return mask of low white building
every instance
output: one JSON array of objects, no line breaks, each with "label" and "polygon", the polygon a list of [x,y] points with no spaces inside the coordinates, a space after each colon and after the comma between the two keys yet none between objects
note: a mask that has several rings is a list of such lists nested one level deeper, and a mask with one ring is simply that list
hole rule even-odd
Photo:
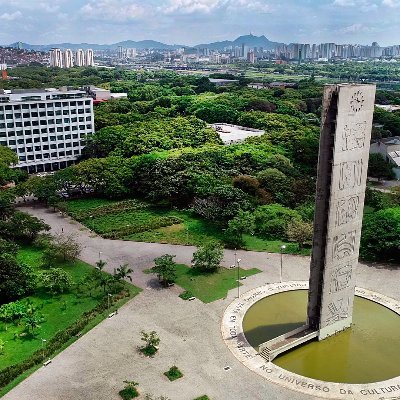
[{"label": "low white building", "polygon": [[224,144],[230,144],[243,142],[246,138],[254,136],[259,136],[263,135],[266,131],[236,125],[223,123],[216,123],[210,125],[219,135]]},{"label": "low white building", "polygon": [[49,171],[66,167],[72,164],[80,155],[85,145],[87,137],[91,135],[94,131],[93,99],[83,90],[68,90],[64,88],[59,90],[53,89],[36,89],[5,91],[0,91],[0,145],[7,146],[17,153],[19,161],[15,167],[24,169],[31,173]]}]

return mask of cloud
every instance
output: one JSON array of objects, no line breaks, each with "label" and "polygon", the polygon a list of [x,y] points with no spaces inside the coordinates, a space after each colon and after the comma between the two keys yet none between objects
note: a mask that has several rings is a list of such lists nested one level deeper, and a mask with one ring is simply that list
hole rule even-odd
[{"label": "cloud", "polygon": [[353,0],[334,0],[333,5],[336,5],[342,7],[352,7],[356,5],[356,2]]},{"label": "cloud", "polygon": [[237,10],[241,10],[246,9],[250,11],[256,11],[266,13],[268,13],[272,11],[272,7],[268,4],[263,1],[253,0],[239,0],[237,1],[232,1],[231,4],[231,8],[233,8]]},{"label": "cloud", "polygon": [[18,19],[22,17],[22,13],[19,11],[17,11],[13,13],[7,13],[7,12],[0,15],[0,20],[11,21],[17,20]]},{"label": "cloud", "polygon": [[185,14],[199,13],[203,13],[207,14],[218,8],[228,5],[229,0],[170,0],[168,6],[164,7],[159,7],[159,10],[163,11],[166,14],[178,13]]},{"label": "cloud", "polygon": [[358,23],[357,23],[349,26],[345,27],[341,30],[343,33],[349,33],[366,32],[370,30],[371,29],[366,26],[362,24]]},{"label": "cloud", "polygon": [[166,14],[172,14],[176,13],[181,14],[195,14],[193,13],[209,14],[215,11],[224,9],[238,11],[242,11],[246,10],[250,11],[267,12],[271,12],[271,6],[263,0],[169,0],[169,5],[159,7],[159,10]]},{"label": "cloud", "polygon": [[80,12],[82,16],[88,19],[100,20],[116,22],[122,22],[141,18],[147,14],[147,9],[141,5],[137,4],[136,2],[124,0],[118,2],[111,0],[91,0],[82,7],[81,6]]},{"label": "cloud", "polygon": [[391,8],[395,8],[400,7],[400,1],[396,0],[383,0],[382,3],[385,6],[387,6]]},{"label": "cloud", "polygon": [[[360,10],[364,12],[366,12],[374,10],[378,8],[378,6],[374,1],[368,0],[334,0],[333,4],[332,5],[340,7],[354,8],[356,7]],[[387,0],[390,1],[392,0]]]}]

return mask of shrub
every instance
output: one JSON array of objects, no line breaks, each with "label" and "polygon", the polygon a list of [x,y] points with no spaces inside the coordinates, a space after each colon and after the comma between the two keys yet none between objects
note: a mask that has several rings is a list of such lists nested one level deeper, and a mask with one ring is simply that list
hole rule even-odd
[{"label": "shrub", "polygon": [[27,308],[27,303],[22,301],[17,300],[19,301],[12,302],[5,304],[0,307],[0,319],[4,321],[9,322],[15,320],[20,319],[26,314]]},{"label": "shrub", "polygon": [[254,213],[255,218],[256,232],[261,236],[267,238],[286,239],[287,235],[287,227],[292,220],[299,219],[301,218],[298,212],[290,209],[279,204],[271,204],[269,205],[261,206],[256,209]]},{"label": "shrub", "polygon": [[180,298],[184,300],[188,300],[189,298],[194,297],[192,292],[188,291],[185,291],[179,295]]},{"label": "shrub", "polygon": [[141,348],[140,349],[141,352],[147,356],[153,356],[158,350],[158,346],[160,342],[160,339],[155,331],[152,331],[148,333],[144,331],[141,331],[141,340],[145,342],[147,344]]},{"label": "shrub", "polygon": [[164,375],[171,381],[173,381],[182,377],[183,377],[183,373],[179,370],[177,366],[173,365],[168,371],[164,372]]},{"label": "shrub", "polygon": [[123,400],[130,400],[134,398],[139,396],[139,392],[137,391],[136,386],[138,386],[138,383],[133,381],[124,381],[125,385],[124,389],[122,389],[119,393],[119,394]]},{"label": "shrub", "polygon": [[43,286],[48,292],[55,294],[64,293],[70,289],[73,283],[71,276],[69,273],[60,268],[51,268],[47,271],[43,271],[40,275],[40,279]]}]

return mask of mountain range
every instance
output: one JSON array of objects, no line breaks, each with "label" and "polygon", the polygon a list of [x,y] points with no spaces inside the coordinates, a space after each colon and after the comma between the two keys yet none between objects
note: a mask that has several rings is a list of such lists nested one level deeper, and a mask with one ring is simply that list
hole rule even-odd
[{"label": "mountain range", "polygon": [[[52,48],[71,49],[71,50],[82,49],[105,50],[109,49],[114,50],[121,46],[125,48],[150,49],[171,50],[184,47],[185,48],[207,48],[215,50],[221,50],[225,47],[232,46],[238,46],[245,45],[251,47],[262,47],[265,49],[272,49],[281,43],[271,41],[264,36],[255,36],[251,34],[248,35],[240,36],[236,39],[232,41],[227,40],[223,41],[209,43],[205,43],[193,46],[180,45],[176,44],[171,45],[152,40],[145,40],[139,41],[127,40],[112,44],[70,43],[64,43],[41,45],[36,45],[25,43],[20,43],[24,49],[39,51],[48,51]],[[18,42],[8,45],[8,47],[18,47],[19,43]]]}]

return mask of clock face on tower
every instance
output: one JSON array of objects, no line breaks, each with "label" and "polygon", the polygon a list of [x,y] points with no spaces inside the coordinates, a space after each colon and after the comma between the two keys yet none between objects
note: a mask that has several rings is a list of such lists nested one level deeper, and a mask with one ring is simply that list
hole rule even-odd
[{"label": "clock face on tower", "polygon": [[351,110],[356,113],[362,110],[363,109],[365,100],[364,97],[363,93],[359,90],[358,90],[351,96],[350,105]]}]

